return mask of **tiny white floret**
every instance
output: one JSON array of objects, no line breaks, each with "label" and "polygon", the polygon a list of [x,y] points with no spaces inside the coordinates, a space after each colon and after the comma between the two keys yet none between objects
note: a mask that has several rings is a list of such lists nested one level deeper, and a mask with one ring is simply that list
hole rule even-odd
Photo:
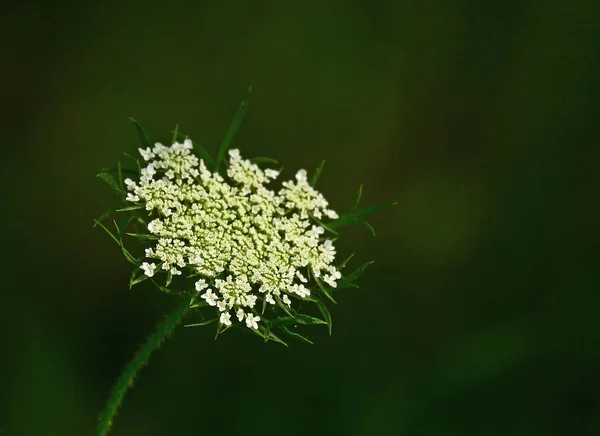
[{"label": "tiny white floret", "polygon": [[241,308],[239,308],[236,313],[238,320],[239,321],[241,322],[244,318],[245,315],[243,309]]},{"label": "tiny white floret", "polygon": [[228,326],[232,324],[230,320],[231,316],[228,312],[223,312],[220,317],[219,323],[220,321],[220,323]]},{"label": "tiny white floret", "polygon": [[307,174],[306,170],[302,169],[296,173],[296,178],[299,182],[306,181],[307,179]]},{"label": "tiny white floret", "polygon": [[288,296],[284,294],[282,299],[285,304],[289,307],[291,306],[291,302]]},{"label": "tiny white floret", "polygon": [[268,178],[275,179],[278,177],[279,173],[278,171],[271,169],[266,169],[265,172],[265,174]]},{"label": "tiny white floret", "polygon": [[155,154],[149,147],[145,149],[140,148],[138,149],[144,160],[147,161],[155,157]]},{"label": "tiny white floret", "polygon": [[206,280],[202,279],[198,279],[200,280],[196,281],[195,286],[196,291],[200,292],[208,287]]},{"label": "tiny white floret", "polygon": [[324,212],[328,218],[332,219],[336,219],[340,217],[339,216],[335,211],[327,209]]},{"label": "tiny white floret", "polygon": [[202,298],[211,306],[215,306],[217,303],[218,297],[217,295],[213,293],[211,289],[209,289],[200,297]]},{"label": "tiny white floret", "polygon": [[260,321],[260,317],[258,316],[254,316],[250,313],[246,314],[246,326],[249,328],[258,329],[258,325],[257,322]]},{"label": "tiny white floret", "polygon": [[231,159],[236,160],[240,160],[241,158],[239,149],[230,149],[228,153]]},{"label": "tiny white floret", "polygon": [[128,191],[129,190],[133,190],[137,186],[135,182],[129,178],[126,178],[124,181],[124,182],[127,186]]},{"label": "tiny white floret", "polygon": [[156,269],[156,265],[153,263],[143,262],[140,267],[144,272],[146,276],[151,277],[153,277]]},{"label": "tiny white floret", "polygon": [[340,279],[341,278],[341,274],[338,270],[332,274],[323,276],[323,279],[326,283],[330,285],[331,287],[336,288],[337,286],[336,280]]}]

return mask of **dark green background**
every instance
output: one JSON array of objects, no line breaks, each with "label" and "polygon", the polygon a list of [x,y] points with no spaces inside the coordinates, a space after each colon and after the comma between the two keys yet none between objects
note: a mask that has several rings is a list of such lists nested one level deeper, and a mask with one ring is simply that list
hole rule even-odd
[{"label": "dark green background", "polygon": [[179,329],[143,371],[115,423],[113,435],[383,435],[600,435],[599,173],[598,80],[600,69],[600,2],[516,1],[254,1],[246,1],[10,3],[0,9],[2,45],[1,100],[2,272],[0,326],[0,426],[7,435],[90,435],[113,381],[136,347],[175,304],[172,298],[144,285],[128,290],[129,267],[114,244],[91,220],[113,205],[113,193],[94,175],[138,146],[130,115],[143,122],[154,140],[167,141],[175,124],[214,153],[248,85],[253,85],[252,105],[234,145],[246,156],[277,157],[289,178],[299,167],[313,170],[323,158],[327,163],[319,185],[336,210],[343,211],[362,182],[365,205],[398,199],[399,206],[373,218],[377,239],[359,227],[346,228],[338,245],[341,256],[357,250],[356,262],[377,261],[361,278],[361,288],[338,295],[332,338],[319,326],[311,330],[314,347],[297,343],[288,349],[232,331],[214,342],[214,328]]}]

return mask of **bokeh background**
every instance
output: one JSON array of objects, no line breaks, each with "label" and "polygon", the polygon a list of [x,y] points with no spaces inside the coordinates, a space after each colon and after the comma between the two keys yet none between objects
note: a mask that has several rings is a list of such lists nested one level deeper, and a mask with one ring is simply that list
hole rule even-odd
[{"label": "bokeh background", "polygon": [[317,327],[309,333],[316,345],[296,343],[288,349],[233,331],[213,341],[214,327],[178,330],[144,369],[115,423],[113,436],[272,435],[422,436],[427,435],[600,435],[600,390],[599,145],[600,2],[428,0],[424,1],[120,1],[98,2],[6,2],[0,11],[2,43],[1,96],[2,278],[0,308],[0,435],[90,435],[113,382],[138,345],[174,305],[174,299],[144,284],[128,290],[129,266],[111,240],[91,221],[114,204],[113,193],[95,175],[138,147],[130,115],[143,122],[153,140],[168,141],[174,125],[215,153],[248,84],[254,86],[250,109],[234,144],[247,156],[273,156],[281,162],[288,177],[300,168],[314,169],[323,158],[327,163],[319,185],[337,211],[350,205],[358,184],[364,184],[364,206],[396,199],[400,205],[369,220],[379,232],[375,239],[360,227],[346,227],[338,246],[341,256],[357,250],[356,262],[377,261],[361,278],[361,288],[339,294],[339,305],[333,307],[334,334]]}]

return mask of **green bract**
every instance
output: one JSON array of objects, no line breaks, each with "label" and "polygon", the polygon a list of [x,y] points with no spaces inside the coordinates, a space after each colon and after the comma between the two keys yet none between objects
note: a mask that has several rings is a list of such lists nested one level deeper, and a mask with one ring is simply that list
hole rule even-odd
[{"label": "green bract", "polygon": [[[395,203],[357,210],[361,188],[349,213],[341,216],[329,208],[328,202],[314,187],[322,165],[309,181],[306,170],[299,170],[294,178],[273,189],[280,172],[272,168],[260,168],[258,163],[274,163],[272,159],[263,158],[252,160],[243,159],[238,149],[228,149],[248,104],[246,100],[238,112],[215,161],[203,150],[186,137],[182,142],[176,142],[180,135],[176,130],[170,147],[157,143],[152,147],[144,129],[134,120],[143,148],[138,149],[144,163],[135,170],[118,168],[99,174],[118,194],[122,206],[114,211],[125,218],[119,223],[113,220],[114,232],[102,223],[113,211],[109,212],[97,221],[119,245],[127,260],[134,265],[130,286],[149,279],[162,291],[181,295],[189,301],[189,310],[199,319],[191,327],[217,322],[217,335],[232,327],[241,327],[261,336],[285,344],[279,334],[311,342],[291,328],[306,324],[326,324],[331,332],[331,317],[326,304],[334,301],[331,294],[338,289],[356,286],[355,281],[368,263],[347,274],[341,274],[346,263],[337,261],[333,242],[338,236],[334,229],[348,223],[360,223],[373,230],[362,218]],[[124,247],[124,235],[138,239],[144,247],[144,255],[134,255]]]}]

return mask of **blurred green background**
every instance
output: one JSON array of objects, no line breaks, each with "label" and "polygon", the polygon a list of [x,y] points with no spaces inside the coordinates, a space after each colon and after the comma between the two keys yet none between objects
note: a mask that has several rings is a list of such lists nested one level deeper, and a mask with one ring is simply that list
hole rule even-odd
[{"label": "blurred green background", "polygon": [[91,221],[114,204],[113,193],[95,175],[138,147],[130,115],[143,122],[153,140],[167,141],[175,124],[214,153],[248,85],[254,86],[250,109],[234,144],[246,156],[273,156],[281,162],[287,176],[327,161],[319,186],[336,210],[344,211],[363,182],[365,205],[398,199],[400,205],[369,220],[379,232],[374,239],[361,227],[345,228],[338,246],[341,257],[357,250],[356,262],[377,261],[362,277],[360,289],[344,291],[333,310],[334,334],[317,327],[310,331],[315,346],[296,343],[289,349],[232,331],[214,342],[214,327],[178,330],[144,369],[115,423],[113,436],[212,435],[600,435],[599,173],[598,80],[600,69],[600,2],[504,1],[224,1],[7,2],[0,8],[3,155],[0,164],[2,195],[2,279],[0,327],[0,435],[90,435],[113,382],[138,345],[174,305],[174,300],[144,284],[128,290],[130,268],[113,242]]}]

